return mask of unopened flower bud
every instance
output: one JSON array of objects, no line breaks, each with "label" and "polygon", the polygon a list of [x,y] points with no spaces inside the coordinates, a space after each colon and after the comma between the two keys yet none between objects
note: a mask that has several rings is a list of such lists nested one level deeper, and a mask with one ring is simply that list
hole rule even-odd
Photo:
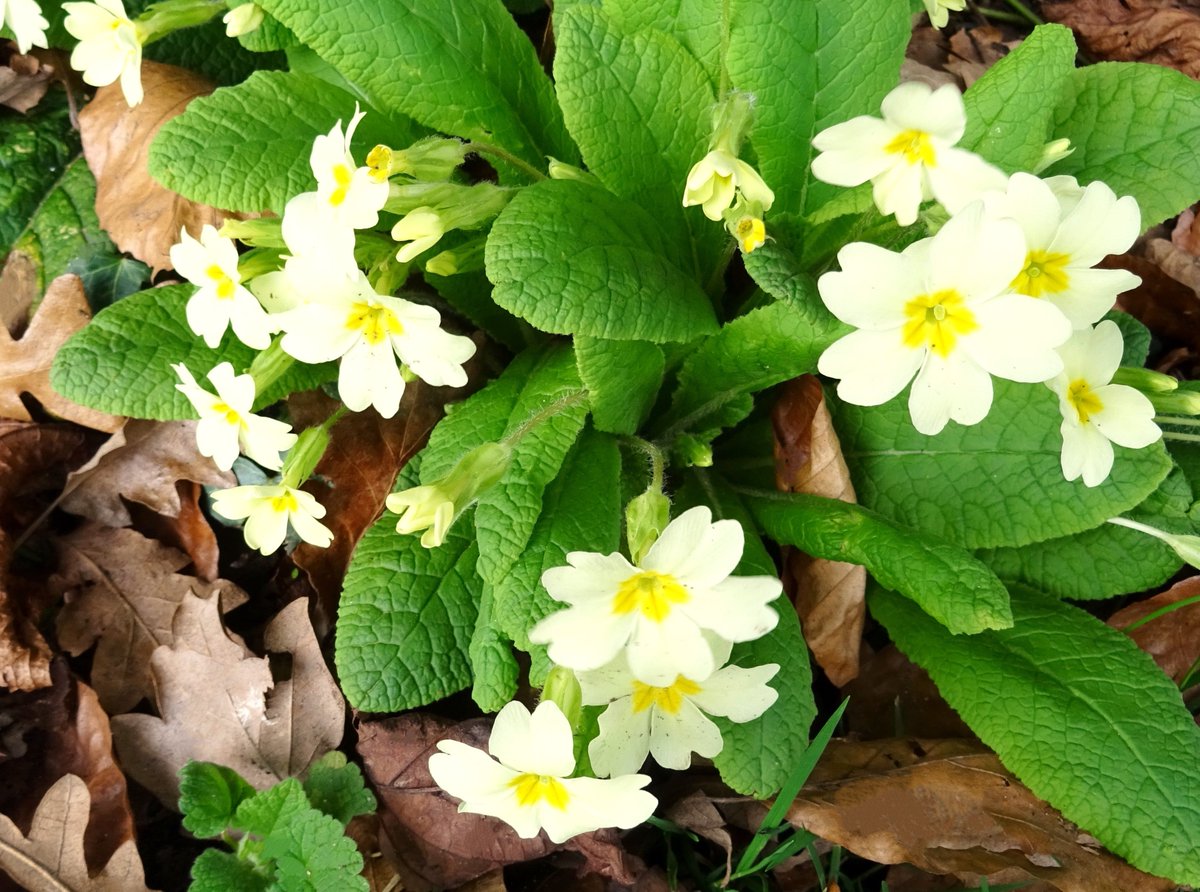
[{"label": "unopened flower bud", "polygon": [[651,489],[632,499],[628,504],[625,510],[627,538],[632,561],[636,564],[650,547],[659,537],[670,521],[670,501],[661,491]]},{"label": "unopened flower bud", "polygon": [[1072,154],[1075,150],[1067,137],[1047,142],[1044,148],[1040,160],[1034,164],[1033,174],[1039,174],[1057,162]]},{"label": "unopened flower bud", "polygon": [[265,19],[265,12],[257,3],[249,2],[238,6],[230,10],[221,18],[226,27],[226,36],[233,38],[255,31],[260,27]]},{"label": "unopened flower bud", "polygon": [[1118,368],[1112,379],[1112,383],[1130,386],[1148,395],[1153,394],[1164,394],[1176,391],[1179,386],[1179,381],[1174,377],[1143,368],[1122,366]]}]

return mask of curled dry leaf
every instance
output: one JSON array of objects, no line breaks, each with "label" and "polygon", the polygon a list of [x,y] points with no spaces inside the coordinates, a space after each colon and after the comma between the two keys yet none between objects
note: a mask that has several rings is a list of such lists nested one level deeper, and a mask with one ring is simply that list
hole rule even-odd
[{"label": "curled dry leaf", "polygon": [[719,846],[725,854],[725,872],[722,885],[727,885],[732,869],[733,842],[726,820],[713,803],[711,798],[702,791],[696,791],[677,801],[665,812],[664,817],[678,825]]},{"label": "curled dry leaf", "polygon": [[886,865],[907,862],[934,874],[954,873],[969,884],[979,876],[987,876],[992,883],[1040,879],[1065,892],[1167,892],[1176,884],[1142,873],[1100,847],[1099,843],[1026,789],[980,744],[959,740],[896,739],[870,742],[832,740],[808,783],[788,811],[788,821],[863,857]]},{"label": "curled dry leaf", "polygon": [[177,808],[179,771],[189,759],[215,762],[234,769],[260,790],[288,777],[302,774],[311,763],[341,743],[344,721],[344,700],[325,663],[309,621],[307,600],[292,601],[268,626],[263,640],[267,651],[291,654],[291,678],[275,683],[268,659],[247,655],[243,646],[230,639],[222,625],[215,597],[204,599],[188,594],[174,616],[172,645],[158,647],[150,659],[160,717],[137,714],[117,716],[112,721],[118,754],[131,775],[171,808]]},{"label": "curled dry leaf", "polygon": [[151,657],[156,648],[174,643],[173,620],[181,604],[191,593],[206,598],[218,592],[223,613],[245,602],[249,596],[235,585],[222,579],[210,584],[176,572],[189,563],[188,556],[144,537],[131,529],[116,529],[88,523],[71,534],[56,541],[61,566],[51,585],[65,593],[65,603],[57,618],[57,635],[61,647],[76,656],[96,646],[91,679],[106,709],[113,715],[131,710],[144,697],[153,697],[154,687],[150,669]]},{"label": "curled dry leaf", "polygon": [[90,875],[84,852],[84,834],[88,821],[91,802],[87,785],[78,777],[68,774],[53,785],[42,799],[36,811],[28,834],[23,834],[11,820],[0,814],[0,868],[22,887],[31,890],[69,890],[73,892],[148,892],[142,863],[132,839],[123,843],[97,874]]},{"label": "curled dry leaf", "polygon": [[[1139,647],[1150,655],[1165,673],[1177,683],[1182,682],[1188,673],[1200,660],[1200,601],[1180,608],[1150,621],[1128,633]],[[1147,599],[1130,605],[1113,614],[1108,621],[1109,625],[1122,630],[1156,611],[1188,599],[1200,597],[1200,575],[1178,582],[1166,591]]]},{"label": "curled dry leaf", "polygon": [[212,462],[197,451],[194,421],[161,422],[144,420],[129,420],[104,443],[90,461],[69,476],[60,507],[111,527],[129,526],[131,518],[122,498],[144,505],[160,514],[177,517],[182,507],[175,483],[184,479],[222,488],[233,486],[237,481],[232,473],[220,471]]},{"label": "curled dry leaf", "polygon": [[505,865],[533,860],[560,851],[583,856],[583,872],[598,874],[622,884],[633,885],[640,862],[623,851],[613,830],[582,834],[557,847],[543,833],[532,839],[522,839],[507,825],[494,818],[458,812],[457,802],[435,785],[426,766],[440,739],[452,739],[485,749],[491,726],[484,718],[458,723],[417,712],[379,721],[356,721],[358,736],[357,750],[364,760],[364,770],[380,802],[385,852],[394,861],[407,890],[452,889]]},{"label": "curled dry leaf", "polygon": [[54,391],[50,384],[49,371],[55,355],[64,342],[90,320],[90,313],[81,280],[76,276],[67,274],[53,280],[29,326],[19,340],[14,340],[7,328],[0,327],[0,417],[29,421],[31,417],[21,400],[21,394],[31,394],[50,413],[90,428],[112,432],[121,425],[122,419],[74,403]]},{"label": "curled dry leaf", "polygon": [[219,545],[213,528],[199,504],[204,489],[199,483],[181,480],[174,485],[180,502],[180,512],[174,517],[157,513],[137,503],[129,505],[134,527],[167,546],[178,549],[187,555],[191,561],[195,575],[206,583],[216,581],[219,575]]},{"label": "curled dry leaf", "polygon": [[21,53],[0,48],[0,56],[3,60],[0,64],[0,105],[21,113],[25,113],[37,105],[45,94],[54,75],[54,67],[45,64],[33,55]]},{"label": "curled dry leaf", "polygon": [[[865,608],[866,571],[862,566],[813,558],[794,550],[789,552],[784,572],[809,645],[817,662],[835,684],[842,686],[857,675]],[[811,494],[856,503],[856,496],[824,398],[820,382],[815,376],[807,375],[786,383],[771,414],[775,438],[776,485],[780,490]]]},{"label": "curled dry leaf", "polygon": [[974,738],[973,733],[941,695],[927,672],[910,660],[892,644],[863,658],[861,674],[847,685],[842,693],[850,699],[844,717],[844,729],[851,735],[869,740],[894,737],[900,735],[935,738]]},{"label": "curled dry leaf", "polygon": [[1043,0],[1042,10],[1047,20],[1066,25],[1075,31],[1084,49],[1096,60],[1146,62],[1174,68],[1194,78],[1200,78],[1200,12],[1193,3],[1177,0]]},{"label": "curled dry leaf", "polygon": [[1020,44],[1014,33],[989,24],[958,29],[952,33],[926,26],[914,29],[901,70],[901,81],[919,80],[935,88],[947,84],[954,84],[961,90],[967,89],[993,65]]},{"label": "curled dry leaf", "polygon": [[1107,257],[1099,263],[1098,267],[1127,269],[1142,279],[1139,286],[1118,296],[1118,307],[1132,315],[1161,337],[1186,344],[1193,354],[1200,354],[1200,297],[1195,289],[1200,283],[1200,270],[1194,269],[1191,256],[1181,251],[1165,239],[1151,239],[1145,246],[1147,257],[1131,254]]},{"label": "curled dry leaf", "polygon": [[84,155],[97,183],[96,211],[101,225],[119,248],[150,265],[155,272],[170,267],[169,248],[179,240],[181,226],[196,236],[205,223],[219,226],[224,216],[216,209],[191,202],[162,187],[150,176],[147,166],[149,147],[161,125],[182,112],[191,100],[211,92],[213,85],[190,71],[151,61],[143,61],[141,71],[146,100],[134,109],[127,106],[119,84],[102,87],[79,116]]}]

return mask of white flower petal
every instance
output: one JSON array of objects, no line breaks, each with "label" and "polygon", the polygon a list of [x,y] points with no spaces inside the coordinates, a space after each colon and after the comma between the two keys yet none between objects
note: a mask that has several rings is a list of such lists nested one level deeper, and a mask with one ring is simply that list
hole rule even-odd
[{"label": "white flower petal", "polygon": [[286,538],[288,523],[288,512],[275,510],[269,500],[263,500],[255,508],[246,520],[243,532],[246,543],[264,555],[272,554],[282,545]]},{"label": "white flower petal", "polygon": [[914,381],[909,400],[909,410],[915,428],[923,435],[937,435],[951,419],[965,425],[972,425],[982,420],[990,409],[993,393],[990,376],[960,350],[943,359],[932,353]]},{"label": "white flower petal", "polygon": [[576,670],[592,670],[609,663],[628,642],[636,614],[615,614],[611,608],[611,602],[591,602],[555,612],[544,618],[529,631],[530,642],[548,645],[548,655],[554,663]]},{"label": "white flower petal", "polygon": [[660,766],[675,770],[686,770],[690,765],[693,752],[705,758],[712,758],[723,749],[723,740],[718,727],[685,697],[677,712],[671,713],[656,707],[651,707],[652,716],[650,740],[650,754]]},{"label": "white flower petal", "polygon": [[836,317],[856,328],[880,331],[893,330],[903,325],[906,319],[904,305],[923,290],[923,270],[910,256],[896,253],[869,243],[855,242],[843,247],[837,256],[842,271],[825,273],[818,280],[818,289],[823,302]]},{"label": "white flower petal", "polygon": [[903,343],[900,329],[882,332],[858,330],[841,338],[824,351],[818,361],[818,369],[822,375],[840,380],[837,389],[838,396],[846,402],[866,406],[880,405],[892,399],[905,388],[919,369],[926,354],[925,348],[912,349]]},{"label": "white flower petal", "polygon": [[1089,421],[1107,438],[1118,445],[1130,448],[1143,448],[1161,439],[1161,431],[1153,420],[1155,412],[1153,405],[1146,396],[1132,387],[1112,384],[1095,388],[1093,392],[1102,404],[1102,409],[1090,416]]},{"label": "white flower petal", "polygon": [[1061,466],[1066,480],[1071,481],[1082,477],[1087,487],[1094,487],[1103,483],[1110,473],[1114,458],[1113,448],[1109,440],[1091,424],[1081,425],[1069,419],[1064,421],[1060,429],[1063,439]]},{"label": "white flower petal", "polygon": [[542,701],[531,714],[522,703],[512,701],[504,706],[495,718],[488,746],[489,752],[502,763],[518,772],[557,777],[568,777],[575,768],[572,731],[569,723],[557,705],[551,701]]},{"label": "white flower petal", "polygon": [[725,717],[736,723],[745,723],[759,718],[774,704],[778,697],[777,692],[767,684],[780,670],[779,664],[766,664],[761,666],[746,668],[735,666],[724,667],[702,683],[700,692],[691,696],[692,702],[707,714]]},{"label": "white flower petal", "polygon": [[1004,292],[1023,267],[1026,254],[1024,238],[1019,227],[1011,220],[988,219],[983,202],[975,202],[951,218],[932,240],[929,249],[929,266],[927,276],[930,291],[955,290],[970,305]]},{"label": "white flower petal", "polygon": [[872,180],[872,189],[873,199],[880,212],[885,215],[894,215],[898,224],[902,226],[910,226],[916,221],[921,203],[932,195],[927,188],[925,169],[923,165],[910,165],[902,161],[886,170]]},{"label": "white flower petal", "polygon": [[[782,583],[778,578],[766,576],[730,576],[704,593],[700,593],[678,608],[701,628],[709,629],[727,641],[736,642],[755,640],[775,628],[779,614],[768,604],[782,593]],[[706,678],[709,673],[697,674],[682,671],[687,677],[695,679]]]},{"label": "white flower petal", "polygon": [[632,707],[632,698],[628,695],[611,703],[598,719],[599,735],[590,742],[588,752],[593,771],[600,777],[622,776],[636,772],[643,766],[650,751],[651,711],[645,710],[635,713]]},{"label": "white flower petal", "polygon": [[582,700],[585,705],[605,705],[613,701],[630,695],[634,679],[625,656],[621,651],[613,661],[595,670],[581,672],[577,673],[577,679],[580,685]]},{"label": "white flower petal", "polygon": [[1066,271],[1069,284],[1067,290],[1056,294],[1046,294],[1041,298],[1058,307],[1078,331],[1096,323],[1112,308],[1119,294],[1137,287],[1141,282],[1141,278],[1126,270],[1079,268],[1072,267]]},{"label": "white flower petal", "polygon": [[572,605],[602,600],[606,607],[611,604],[619,585],[639,571],[624,556],[616,553],[605,555],[588,552],[571,552],[566,555],[569,566],[552,568],[542,573],[541,582],[551,597],[558,601]]},{"label": "white flower petal", "polygon": [[331,530],[319,521],[309,512],[301,510],[288,513],[288,519],[297,535],[305,542],[322,548],[327,547],[332,543],[334,536]]},{"label": "white flower petal", "polygon": [[291,430],[289,425],[280,421],[252,414],[247,414],[243,416],[244,425],[239,441],[241,451],[254,461],[271,470],[279,470],[282,465],[280,454],[294,446],[298,438]]},{"label": "white flower petal", "polygon": [[234,332],[240,341],[256,350],[264,350],[270,345],[275,325],[252,293],[243,286],[237,285],[231,302],[230,321]]},{"label": "white flower petal", "polygon": [[1025,237],[1028,250],[1044,250],[1049,247],[1058,229],[1062,213],[1059,200],[1047,183],[1040,178],[1024,172],[1017,172],[1010,177],[1002,201],[998,202],[997,211],[1013,218],[1021,228]]},{"label": "white flower petal", "polygon": [[229,322],[230,308],[227,301],[220,300],[212,288],[204,287],[197,290],[185,306],[185,316],[192,331],[203,339],[209,349],[216,349],[219,345]]},{"label": "white flower petal", "polygon": [[1119,199],[1105,183],[1097,180],[1086,187],[1074,208],[1066,214],[1050,247],[1051,252],[1069,254],[1073,266],[1090,267],[1108,255],[1123,253],[1130,248],[1140,232],[1141,224],[1139,209],[1135,199],[1127,196]]},{"label": "white flower petal", "polygon": [[1068,382],[1083,378],[1093,389],[1109,383],[1120,365],[1123,353],[1123,337],[1119,327],[1113,320],[1103,320],[1095,328],[1076,331],[1067,342],[1057,349],[1063,361],[1064,381]]},{"label": "white flower petal", "polygon": [[642,789],[649,783],[649,777],[638,773],[605,780],[590,778],[569,778],[561,781],[571,797],[567,808],[561,811],[543,806],[539,811],[547,835],[553,842],[561,843],[579,834],[606,827],[629,829],[644,823],[652,814],[657,805],[655,797]]},{"label": "white flower petal", "polygon": [[631,671],[637,679],[648,685],[663,686],[671,684],[680,675],[690,678],[706,678],[714,669],[712,653],[698,627],[681,609],[675,608],[659,623],[637,615],[627,646],[627,655]]},{"label": "white flower petal", "polygon": [[928,85],[918,81],[911,81],[901,84],[890,92],[881,102],[881,110],[885,121],[903,130],[914,130],[932,134],[953,144],[960,139],[965,129],[966,117],[961,93],[956,86],[946,84],[933,91]]},{"label": "white flower petal", "polygon": [[812,174],[819,180],[836,185],[851,187],[867,182],[895,164],[896,156],[883,149],[899,132],[896,127],[871,116],[860,116],[824,130],[813,139],[813,144],[821,153],[812,162]]},{"label": "white flower petal", "polygon": [[216,466],[222,470],[227,471],[231,469],[239,454],[238,424],[229,424],[221,415],[203,414],[196,427],[197,448],[200,454],[211,458]]},{"label": "white flower petal", "polygon": [[639,563],[640,568],[673,576],[687,587],[702,589],[710,587],[729,575],[740,561],[744,546],[744,532],[737,521],[718,521],[713,524],[711,511],[707,507],[698,506],[684,512],[669,523]]},{"label": "white flower petal", "polygon": [[1046,381],[1062,371],[1062,361],[1055,349],[1065,343],[1071,334],[1071,325],[1055,306],[1039,299],[1017,294],[1007,294],[973,308],[978,329],[961,337],[961,350],[986,371],[1005,379],[1029,383]]},{"label": "white flower petal", "polygon": [[987,192],[1004,189],[1006,184],[1006,176],[1003,171],[971,152],[953,147],[943,147],[937,151],[937,165],[926,168],[929,187],[932,194],[950,213],[955,214],[971,203],[983,197]]}]

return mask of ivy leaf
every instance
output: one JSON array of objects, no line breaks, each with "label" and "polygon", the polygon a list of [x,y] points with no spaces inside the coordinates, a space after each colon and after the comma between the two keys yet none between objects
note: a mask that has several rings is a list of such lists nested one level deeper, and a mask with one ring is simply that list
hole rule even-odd
[{"label": "ivy leaf", "polygon": [[376,807],[375,796],[365,787],[361,770],[356,764],[349,763],[344,753],[335,750],[328,753],[311,766],[307,776],[303,781],[303,787],[310,803],[315,809],[337,820],[345,827],[355,816],[374,813]]},{"label": "ivy leaf", "polygon": [[1055,397],[1047,387],[995,380],[995,400],[984,422],[967,427],[951,424],[937,436],[923,436],[912,427],[904,394],[880,407],[861,407],[843,403],[830,395],[828,400],[860,503],[898,522],[971,548],[1023,545],[1081,532],[1134,507],[1149,495],[1169,472],[1172,464],[1160,442],[1138,451],[1117,447],[1112,476],[1103,484],[1093,488],[1063,479],[1060,462],[1060,415]]},{"label": "ivy leaf", "polygon": [[209,762],[190,761],[180,770],[180,789],[179,808],[184,813],[183,826],[199,838],[212,838],[220,835],[233,824],[234,816],[242,802],[254,796],[257,791],[231,768]]},{"label": "ivy leaf", "polygon": [[716,330],[716,319],[708,298],[693,277],[691,257],[681,258],[655,218],[635,203],[621,199],[604,189],[579,181],[549,180],[521,190],[495,221],[486,248],[486,266],[496,303],[545,332],[615,339],[660,342],[685,341]]},{"label": "ivy leaf", "polygon": [[[128,297],[98,313],[91,323],[64,344],[55,357],[49,378],[55,391],[85,406],[131,417],[165,420],[195,418],[194,408],[175,387],[178,380],[170,365],[181,361],[199,378],[223,361],[230,361],[238,371],[248,368],[256,353],[227,332],[218,350],[210,349],[189,329],[183,309],[195,289],[190,283],[150,289]],[[259,395],[256,406],[267,405],[294,391],[312,389],[336,376],[335,366],[327,364],[313,366],[296,363],[284,376]]]},{"label": "ivy leaf", "polygon": [[1177,688],[1128,637],[1078,609],[1029,590],[1012,589],[1014,627],[967,637],[953,636],[905,599],[884,590],[872,594],[869,606],[900,648],[929,673],[946,699],[980,737],[1029,788],[1137,868],[1187,884],[1200,884],[1200,867],[1194,855],[1200,845],[1200,778],[1193,768],[1200,760],[1200,730],[1183,704]]},{"label": "ivy leaf", "polygon": [[969,634],[1012,626],[1012,617],[1007,590],[992,571],[961,548],[905,528],[856,505],[813,495],[781,495],[771,498],[754,498],[750,505],[756,520],[772,538],[819,558],[861,564],[881,583],[902,593],[954,634]]},{"label": "ivy leaf", "polygon": [[1054,136],[1069,138],[1076,151],[1053,167],[1053,173],[1072,174],[1084,183],[1101,179],[1119,195],[1134,195],[1141,209],[1143,229],[1153,225],[1185,209],[1200,192],[1200,161],[1194,149],[1200,133],[1200,83],[1172,69],[1142,63],[1103,63],[1076,70],[1055,111]]},{"label": "ivy leaf", "polygon": [[[292,72],[260,71],[236,86],[222,88],[189,104],[185,110],[162,127],[150,148],[149,170],[164,186],[195,202],[238,211],[271,210],[281,214],[288,199],[315,186],[308,160],[315,136],[327,133],[338,119],[347,126],[355,109],[355,97],[336,86],[309,75]],[[368,110],[355,134],[354,153],[360,161],[376,143],[403,147],[418,138],[421,131],[413,122]]]},{"label": "ivy leaf", "polygon": [[[532,45],[498,0],[465,0],[434,8],[419,0],[265,0],[260,4],[360,90],[371,105],[386,112],[406,115],[430,128],[472,140],[497,144],[532,165],[543,165],[546,154],[570,162],[577,157],[554,99],[553,88],[539,63]],[[345,40],[346,22],[354,22],[354,41]]]},{"label": "ivy leaf", "polygon": [[662,383],[665,364],[662,348],[644,341],[618,341],[581,337],[574,340],[578,372],[586,388],[595,426],[603,432],[633,435],[652,409]]},{"label": "ivy leaf", "polygon": [[102,309],[127,296],[142,290],[150,283],[152,269],[143,262],[121,254],[110,244],[92,244],[83,248],[80,253],[67,264],[66,271],[79,276],[91,307],[96,310]]}]

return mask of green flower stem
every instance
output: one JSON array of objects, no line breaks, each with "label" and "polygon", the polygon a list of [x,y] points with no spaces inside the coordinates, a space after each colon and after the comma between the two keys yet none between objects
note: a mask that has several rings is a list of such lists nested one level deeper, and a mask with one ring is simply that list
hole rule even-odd
[{"label": "green flower stem", "polygon": [[266,349],[259,353],[252,362],[247,372],[253,378],[257,394],[262,394],[285,374],[295,362],[295,359],[283,351],[281,344],[282,336],[278,336]]},{"label": "green flower stem", "polygon": [[136,21],[137,30],[142,44],[146,45],[169,35],[179,30],[204,24],[229,8],[223,0],[165,0],[150,6]]},{"label": "green flower stem", "polygon": [[586,401],[588,397],[588,391],[581,389],[567,394],[544,407],[532,415],[516,429],[501,440],[501,444],[512,448],[531,430],[550,418],[555,416],[572,407]]},{"label": "green flower stem", "polygon": [[547,179],[546,174],[501,147],[486,143],[473,141],[468,143],[466,147],[468,152],[497,158],[520,170],[528,175],[534,182]]},{"label": "green flower stem", "polygon": [[[1163,431],[1163,438],[1166,439],[1187,442],[1200,442],[1200,435],[1194,434],[1180,433],[1169,431]],[[1181,422],[1172,421],[1171,424],[1176,424]]]}]

